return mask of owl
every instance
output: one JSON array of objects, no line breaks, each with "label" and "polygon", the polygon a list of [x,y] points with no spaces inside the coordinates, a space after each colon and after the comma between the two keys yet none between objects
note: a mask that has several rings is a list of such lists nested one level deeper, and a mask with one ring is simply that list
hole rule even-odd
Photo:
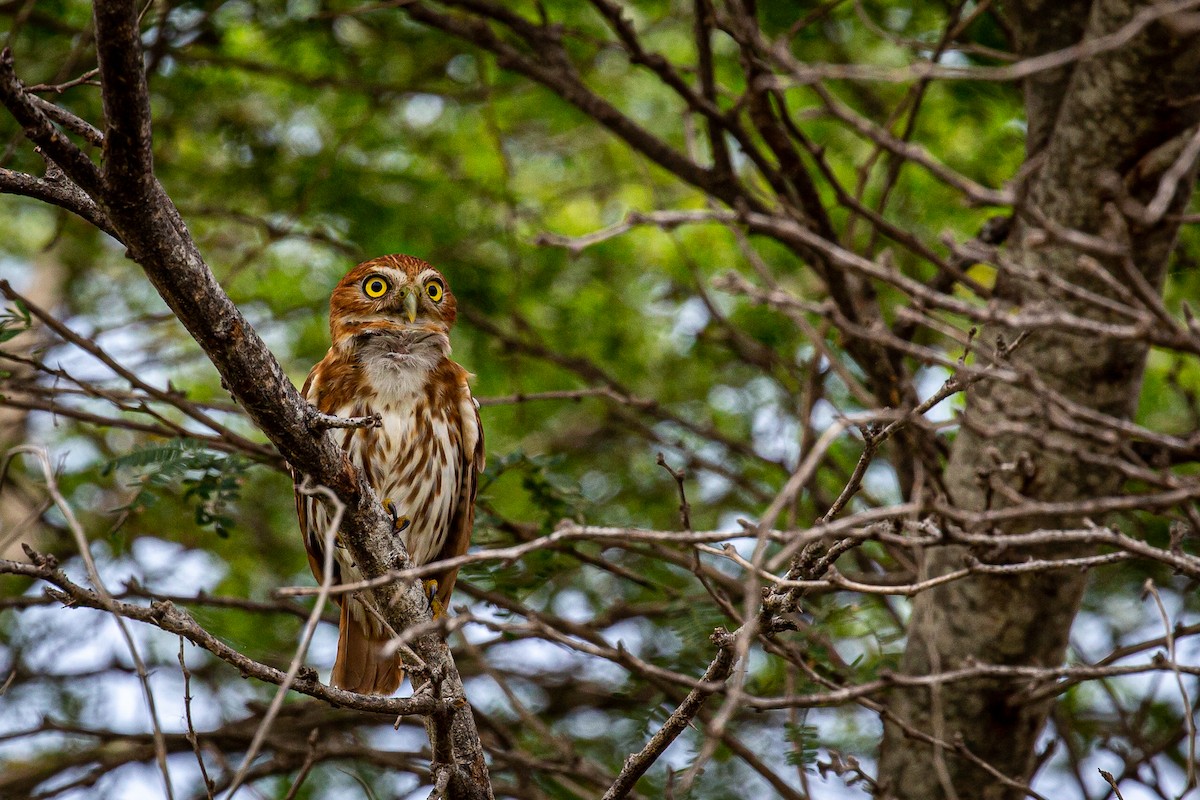
[{"label": "owl", "polygon": [[[426,262],[407,255],[387,255],[357,265],[336,285],[330,300],[331,349],[308,375],[301,394],[321,412],[342,417],[380,416],[380,426],[334,430],[334,436],[361,471],[394,520],[393,533],[402,537],[415,566],[464,554],[472,532],[478,475],[484,465],[483,434],[476,404],[468,387],[469,372],[450,359],[449,333],[456,317],[456,301],[443,275]],[[385,655],[382,649],[391,636],[364,597],[339,594],[340,611],[338,649],[331,682],[335,686],[360,693],[391,694],[398,686],[404,674],[398,655]],[[321,503],[297,492],[298,515],[312,571],[322,581],[324,535],[330,518]],[[446,607],[455,582],[457,567],[434,574],[428,585],[436,614]],[[333,584],[353,583],[364,577],[339,539],[333,563]]]}]

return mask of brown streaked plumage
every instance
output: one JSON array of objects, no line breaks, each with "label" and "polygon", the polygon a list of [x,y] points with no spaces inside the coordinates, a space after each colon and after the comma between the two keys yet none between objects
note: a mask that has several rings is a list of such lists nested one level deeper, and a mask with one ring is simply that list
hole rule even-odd
[{"label": "brown streaked plumage", "polygon": [[[322,412],[350,418],[380,413],[381,427],[334,431],[340,443],[363,472],[381,501],[390,505],[415,566],[464,554],[473,528],[477,476],[484,466],[483,437],[476,405],[470,394],[467,371],[450,359],[449,333],[456,316],[456,302],[441,273],[425,262],[407,255],[388,255],[359,264],[342,279],[332,293],[330,320],[332,347],[310,373],[301,393]],[[398,656],[384,656],[381,649],[391,635],[360,597],[340,596],[339,643],[331,683],[343,689],[372,694],[391,694],[404,675]],[[297,493],[298,514],[311,567],[319,582],[322,578],[323,537],[329,519],[320,503]],[[340,541],[334,559],[334,583],[351,583],[363,578]],[[457,568],[431,575],[438,583],[437,600],[444,609],[453,590]]]}]

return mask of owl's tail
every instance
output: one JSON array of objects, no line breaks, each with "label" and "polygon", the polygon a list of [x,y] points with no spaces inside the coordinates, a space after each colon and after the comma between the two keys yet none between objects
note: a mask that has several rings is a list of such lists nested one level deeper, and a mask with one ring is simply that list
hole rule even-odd
[{"label": "owl's tail", "polygon": [[383,648],[390,638],[381,632],[376,633],[373,626],[364,618],[365,614],[353,615],[349,606],[356,601],[346,598],[341,605],[338,648],[331,679],[332,686],[359,693],[377,695],[390,695],[399,687],[404,675],[398,654],[384,655]]}]

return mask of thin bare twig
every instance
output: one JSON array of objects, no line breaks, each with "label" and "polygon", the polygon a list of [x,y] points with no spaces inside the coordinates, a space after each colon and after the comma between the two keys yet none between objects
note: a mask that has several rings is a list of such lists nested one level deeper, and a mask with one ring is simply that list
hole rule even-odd
[{"label": "thin bare twig", "polygon": [[734,648],[734,637],[723,629],[716,629],[710,638],[718,648],[718,652],[701,679],[704,688],[698,687],[693,689],[640,751],[627,759],[618,777],[603,796],[602,800],[620,800],[628,795],[638,780],[691,722],[707,698],[713,694],[713,687],[728,676],[733,664]]},{"label": "thin bare twig", "polygon": [[300,641],[285,676],[263,718],[240,765],[231,782],[224,800],[231,800],[249,772],[250,767],[269,731],[274,718],[278,713],[289,690],[301,668],[315,629],[320,620],[334,580],[333,562],[335,550],[335,543],[346,507],[331,490],[322,486],[313,486],[310,479],[306,479],[298,488],[299,492],[307,496],[321,495],[332,510],[331,518],[324,533],[323,548],[322,583],[311,613],[303,628]]},{"label": "thin bare twig", "polygon": [[1186,760],[1186,780],[1185,789],[1196,788],[1196,747],[1197,731],[1189,693],[1182,676],[1182,670],[1177,660],[1174,631],[1160,594],[1152,578],[1148,578],[1143,586],[1143,594],[1153,597],[1163,626],[1166,643],[1168,661],[1174,673],[1179,691],[1182,697],[1184,722],[1188,737]]},{"label": "thin bare twig", "polygon": [[193,750],[201,773],[201,777],[207,797],[212,800],[214,783],[208,774],[193,722],[191,707],[191,702],[193,698],[191,694],[191,673],[186,664],[185,657],[185,639],[180,635],[180,644],[178,659],[184,680],[184,693],[185,715],[187,727],[186,737]]}]

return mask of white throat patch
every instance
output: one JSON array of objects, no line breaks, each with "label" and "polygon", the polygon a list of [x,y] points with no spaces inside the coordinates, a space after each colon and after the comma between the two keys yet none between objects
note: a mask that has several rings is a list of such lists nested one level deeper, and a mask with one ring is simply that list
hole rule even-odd
[{"label": "white throat patch", "polygon": [[428,373],[451,353],[448,335],[417,329],[393,330],[364,332],[353,337],[352,344],[370,385],[383,398],[390,397],[399,399],[417,394],[424,387]]}]

